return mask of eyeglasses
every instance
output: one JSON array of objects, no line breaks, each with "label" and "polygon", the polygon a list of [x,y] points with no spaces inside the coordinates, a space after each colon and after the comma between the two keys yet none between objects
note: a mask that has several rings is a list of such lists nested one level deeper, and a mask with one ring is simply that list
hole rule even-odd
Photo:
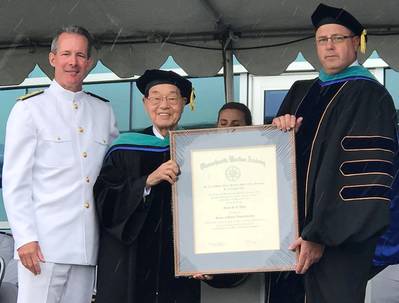
[{"label": "eyeglasses", "polygon": [[342,35],[333,35],[329,37],[320,37],[316,39],[316,42],[317,44],[322,46],[327,45],[329,39],[334,44],[338,44],[343,42],[347,39],[352,38],[355,36],[353,35],[346,35],[348,36]]},{"label": "eyeglasses", "polygon": [[157,95],[153,95],[155,96],[150,96],[145,98],[148,99],[152,105],[159,105],[165,98],[169,105],[177,105],[180,100],[180,97],[173,95],[167,96]]}]

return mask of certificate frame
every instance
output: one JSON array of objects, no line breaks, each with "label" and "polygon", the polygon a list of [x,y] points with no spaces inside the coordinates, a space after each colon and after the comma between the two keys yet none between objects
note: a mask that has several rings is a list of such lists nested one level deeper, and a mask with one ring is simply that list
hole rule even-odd
[{"label": "certificate frame", "polygon": [[298,237],[298,222],[295,153],[295,137],[293,132],[284,132],[271,125],[170,131],[171,157],[180,167],[180,174],[177,181],[172,187],[172,196],[175,276],[189,276],[197,274],[211,274],[253,272],[286,271],[294,270],[298,254],[289,250],[288,246]]}]

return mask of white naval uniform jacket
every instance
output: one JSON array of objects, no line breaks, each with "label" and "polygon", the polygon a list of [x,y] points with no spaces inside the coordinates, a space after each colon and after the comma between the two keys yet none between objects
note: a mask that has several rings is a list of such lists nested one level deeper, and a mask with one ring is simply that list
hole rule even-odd
[{"label": "white naval uniform jacket", "polygon": [[7,122],[3,174],[3,196],[8,220],[15,239],[15,250],[30,241],[38,241],[46,261],[56,263],[90,265],[96,265],[99,233],[93,198],[93,186],[101,167],[103,159],[109,144],[118,134],[114,115],[110,104],[83,92],[74,93],[63,88],[54,80],[50,87],[41,94],[16,103],[11,112]]}]

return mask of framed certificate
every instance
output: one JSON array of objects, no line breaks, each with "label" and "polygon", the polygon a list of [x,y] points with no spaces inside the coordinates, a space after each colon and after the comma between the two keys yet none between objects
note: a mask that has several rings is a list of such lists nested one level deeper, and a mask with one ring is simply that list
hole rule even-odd
[{"label": "framed certificate", "polygon": [[295,165],[295,148],[293,132],[283,132],[272,126],[250,126],[246,127],[175,131],[171,132],[171,156],[179,165],[181,173],[172,188],[173,200],[174,241],[175,257],[175,276],[186,276],[200,273],[205,274],[293,270],[296,262],[296,253],[288,250],[288,246],[298,237]]}]

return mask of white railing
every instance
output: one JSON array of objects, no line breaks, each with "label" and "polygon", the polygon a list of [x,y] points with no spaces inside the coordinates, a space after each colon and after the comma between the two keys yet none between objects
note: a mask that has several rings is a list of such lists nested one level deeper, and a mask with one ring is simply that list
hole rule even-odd
[{"label": "white railing", "polygon": [[10,229],[10,227],[8,221],[0,221],[0,230],[3,230]]}]

